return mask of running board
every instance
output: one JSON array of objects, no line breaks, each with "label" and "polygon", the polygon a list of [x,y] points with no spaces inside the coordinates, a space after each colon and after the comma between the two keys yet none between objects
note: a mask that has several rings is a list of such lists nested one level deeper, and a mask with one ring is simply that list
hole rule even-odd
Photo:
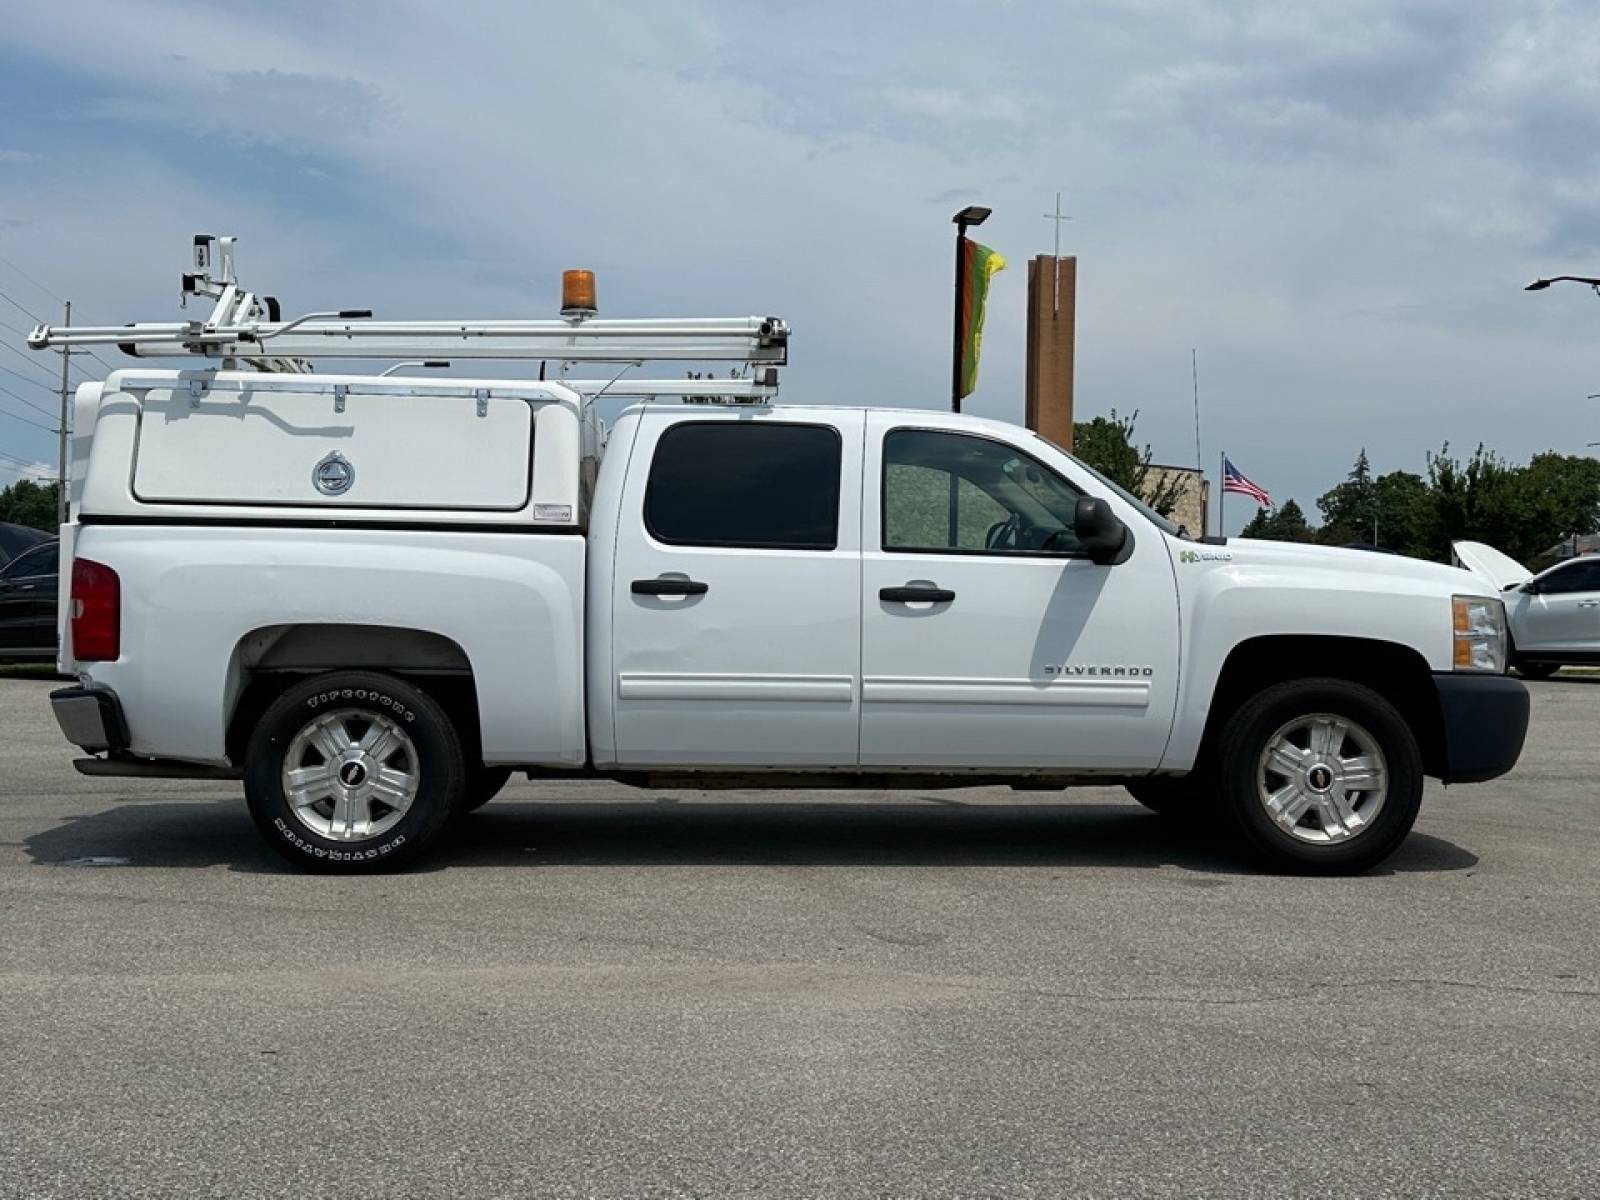
[{"label": "running board", "polygon": [[242,779],[242,769],[235,767],[219,767],[168,759],[116,758],[87,757],[73,760],[73,766],[80,774],[96,777],[131,777],[237,781]]}]

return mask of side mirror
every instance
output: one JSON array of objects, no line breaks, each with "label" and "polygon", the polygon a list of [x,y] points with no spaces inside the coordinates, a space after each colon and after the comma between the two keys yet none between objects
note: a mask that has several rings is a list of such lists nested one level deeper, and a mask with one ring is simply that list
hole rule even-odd
[{"label": "side mirror", "polygon": [[1094,562],[1101,565],[1115,565],[1125,561],[1131,554],[1133,546],[1131,531],[1114,513],[1105,501],[1097,498],[1085,497],[1077,501],[1074,514],[1074,532],[1080,544]]}]

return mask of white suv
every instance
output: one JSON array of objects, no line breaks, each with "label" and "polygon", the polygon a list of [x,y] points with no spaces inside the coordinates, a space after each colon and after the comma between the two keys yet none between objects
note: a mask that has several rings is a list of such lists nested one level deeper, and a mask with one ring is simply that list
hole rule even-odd
[{"label": "white suv", "polygon": [[1566,664],[1600,664],[1600,553],[1579,556],[1534,575],[1516,561],[1482,543],[1458,542],[1453,547],[1456,559],[1462,565],[1502,589],[1511,640],[1511,663],[1524,677],[1546,679]]}]

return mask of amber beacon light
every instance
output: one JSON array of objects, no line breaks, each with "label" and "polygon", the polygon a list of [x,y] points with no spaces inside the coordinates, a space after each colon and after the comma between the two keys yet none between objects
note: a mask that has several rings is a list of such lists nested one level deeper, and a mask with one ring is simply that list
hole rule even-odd
[{"label": "amber beacon light", "polygon": [[563,272],[562,285],[562,305],[561,312],[564,317],[580,319],[596,315],[597,310],[595,278],[593,270],[571,269]]}]

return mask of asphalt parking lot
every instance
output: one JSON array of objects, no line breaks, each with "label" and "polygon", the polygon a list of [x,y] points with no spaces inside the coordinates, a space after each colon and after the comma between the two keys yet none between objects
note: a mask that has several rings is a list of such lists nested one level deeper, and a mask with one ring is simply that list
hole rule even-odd
[{"label": "asphalt parking lot", "polygon": [[1416,832],[1395,858],[1370,876],[1336,881],[1268,876],[1107,789],[1042,795],[983,789],[938,794],[650,793],[603,785],[515,784],[421,870],[365,880],[293,875],[256,836],[235,785],[78,777],[45,706],[51,682],[0,677],[0,1196],[636,1197],[1033,1196],[1136,1197],[1590,1197],[1600,1194],[1600,737],[1600,677],[1533,683],[1534,723],[1522,765],[1503,781],[1428,792]]}]

